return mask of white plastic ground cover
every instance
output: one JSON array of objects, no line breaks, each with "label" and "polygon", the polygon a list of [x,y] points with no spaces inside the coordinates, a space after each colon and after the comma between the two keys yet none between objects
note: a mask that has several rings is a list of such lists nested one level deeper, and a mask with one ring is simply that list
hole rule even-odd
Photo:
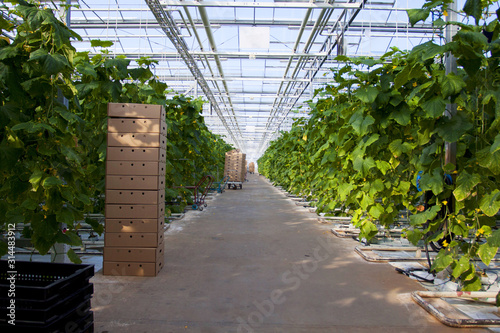
[{"label": "white plastic ground cover", "polygon": [[[462,313],[467,317],[473,320],[477,320],[479,324],[484,323],[483,327],[487,327],[494,332],[500,332],[500,327],[490,327],[500,320],[500,316],[498,308],[496,307],[494,298],[478,299],[468,299],[444,297],[440,299],[445,301],[450,307]],[[404,274],[412,279],[417,281],[426,289],[431,292],[443,293],[456,292],[459,288],[458,284],[443,276],[437,277],[427,271],[427,265],[416,262],[389,262],[390,265],[403,271],[410,272],[412,274]],[[484,291],[496,293],[500,290],[500,264],[494,263],[487,267],[483,263],[478,263],[478,269],[484,272],[482,279]],[[439,316],[443,319],[445,324],[454,323],[458,327],[465,327],[463,321],[452,319],[448,320],[442,309],[437,308]]]}]

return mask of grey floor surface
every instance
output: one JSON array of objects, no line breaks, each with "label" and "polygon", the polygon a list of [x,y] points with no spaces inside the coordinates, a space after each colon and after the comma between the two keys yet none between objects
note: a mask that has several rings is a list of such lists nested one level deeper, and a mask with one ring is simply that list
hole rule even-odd
[{"label": "grey floor surface", "polygon": [[184,219],[173,222],[165,237],[165,267],[156,278],[103,276],[99,271],[92,280],[95,289],[93,301],[95,332],[127,333],[132,332],[284,332],[466,332],[487,330],[452,329],[439,323],[411,300],[408,293],[422,288],[418,283],[396,272],[390,265],[382,263],[368,263],[353,252],[355,241],[333,237],[326,225],[318,223],[315,215],[296,205],[259,175],[251,175],[241,190],[229,190],[215,197],[203,212],[189,212]]}]

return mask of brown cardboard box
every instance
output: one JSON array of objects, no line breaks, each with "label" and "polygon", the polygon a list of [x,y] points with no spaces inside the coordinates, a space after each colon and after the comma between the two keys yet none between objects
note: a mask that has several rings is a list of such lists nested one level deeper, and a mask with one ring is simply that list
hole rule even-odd
[{"label": "brown cardboard box", "polygon": [[143,162],[150,161],[166,161],[166,150],[161,148],[141,148],[119,147],[107,147],[107,161],[139,161]]},{"label": "brown cardboard box", "polygon": [[165,188],[165,176],[137,176],[115,175],[106,175],[106,189],[129,190],[159,190]]},{"label": "brown cardboard box", "polygon": [[127,161],[126,161],[106,161],[106,175],[135,175],[139,176],[143,175],[160,176],[165,176],[166,172],[166,164],[164,161],[158,162]]},{"label": "brown cardboard box", "polygon": [[164,204],[165,198],[165,190],[154,190],[150,191],[142,190],[106,190],[105,201],[109,204],[144,204],[155,205],[160,203]]},{"label": "brown cardboard box", "polygon": [[105,228],[106,232],[110,232],[114,233],[121,232],[136,232],[149,233],[160,232],[164,231],[164,223],[165,217],[163,216],[156,219],[105,219]]},{"label": "brown cardboard box", "polygon": [[163,242],[164,232],[152,233],[117,233],[105,232],[105,247],[139,247],[156,248]]},{"label": "brown cardboard box", "polygon": [[104,248],[103,257],[103,261],[132,262],[156,262],[164,258],[164,241],[158,247],[154,248],[120,247],[108,247]]},{"label": "brown cardboard box", "polygon": [[165,111],[162,105],[158,105],[126,103],[108,103],[108,117],[134,118],[148,118],[165,119]]},{"label": "brown cardboard box", "polygon": [[103,275],[122,276],[137,276],[152,277],[158,275],[163,267],[164,259],[160,258],[157,262],[153,263],[147,262],[126,262],[104,261],[103,264]]},{"label": "brown cardboard box", "polygon": [[106,204],[105,209],[105,213],[106,219],[157,219],[164,216],[165,211],[164,204],[152,205],[141,205],[119,204]]},{"label": "brown cardboard box", "polygon": [[165,135],[167,134],[167,126],[165,122],[161,121],[161,119],[145,119],[123,118],[108,118],[108,133],[157,133]]},{"label": "brown cardboard box", "polygon": [[166,149],[167,140],[165,136],[163,136],[158,133],[108,133],[107,137],[108,143],[108,147],[144,147],[153,148],[160,147]]}]

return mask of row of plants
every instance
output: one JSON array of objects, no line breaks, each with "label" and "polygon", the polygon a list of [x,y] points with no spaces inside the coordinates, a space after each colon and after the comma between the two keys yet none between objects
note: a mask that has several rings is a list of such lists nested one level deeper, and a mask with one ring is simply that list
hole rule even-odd
[{"label": "row of plants", "polygon": [[[87,213],[104,213],[104,202],[107,119],[107,106],[109,102],[159,104],[165,106],[167,113],[168,142],[167,155],[167,200],[177,200],[183,206],[192,194],[187,190],[171,188],[177,185],[192,185],[204,175],[213,173],[224,166],[224,153],[232,148],[223,139],[208,130],[201,115],[203,101],[183,96],[166,97],[170,92],[166,84],[158,80],[153,72],[156,62],[146,58],[137,60],[133,67],[129,59],[110,56],[106,49],[113,44],[107,41],[92,40],[92,46],[102,50],[100,54],[90,57],[88,52],[77,52],[71,42],[82,38],[55,17],[53,10],[21,1],[11,1],[11,9],[1,7],[0,26],[2,33],[15,35],[13,41],[2,35],[0,42],[0,214],[0,230],[5,231],[11,225],[24,224],[23,236],[31,239],[34,248],[42,254],[47,253],[56,242],[75,246],[82,245],[78,232],[82,221],[88,222],[97,233],[102,233],[104,227],[96,220],[85,218]],[[0,255],[7,253],[7,244],[0,240]],[[79,263],[79,259],[71,249],[68,255],[72,261]]]},{"label": "row of plants", "polygon": [[[434,21],[436,32],[443,31],[447,25],[459,26],[459,31],[448,44],[436,39],[417,46],[407,53],[394,48],[380,59],[338,57],[346,66],[332,70],[334,83],[316,91],[318,101],[310,103],[309,119],[298,120],[291,130],[272,143],[259,161],[259,171],[272,181],[294,193],[317,201],[317,212],[349,214],[363,237],[369,240],[382,228],[390,228],[398,219],[405,218],[409,224],[405,235],[413,244],[436,242],[441,248],[431,267],[432,271],[439,272],[447,269],[464,290],[480,290],[481,284],[480,273],[475,263],[476,258],[488,266],[500,247],[500,232],[495,224],[500,205],[500,39],[500,8],[492,18],[488,10],[495,1],[467,0],[459,15],[469,23]],[[408,11],[409,20],[413,25],[430,17],[447,17],[450,1],[428,0],[422,8]],[[459,67],[456,73],[446,71],[445,61],[448,55],[455,56]],[[456,162],[445,155],[453,151],[455,145]]]}]

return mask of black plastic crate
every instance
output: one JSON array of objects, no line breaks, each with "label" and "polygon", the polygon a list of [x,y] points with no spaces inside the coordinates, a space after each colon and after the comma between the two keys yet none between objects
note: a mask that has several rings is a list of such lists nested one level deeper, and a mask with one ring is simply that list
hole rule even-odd
[{"label": "black plastic crate", "polygon": [[[34,302],[29,300],[16,299],[16,323],[25,322],[29,323],[32,322],[39,324],[47,324],[57,319],[62,313],[66,313],[69,310],[78,308],[83,303],[91,298],[93,293],[93,285],[91,283],[74,292],[74,293],[59,299],[54,303],[49,306],[45,306],[44,302],[38,301]],[[2,306],[0,309],[0,318],[7,318],[8,311],[6,306]],[[8,302],[10,299],[5,299],[3,303]]]},{"label": "black plastic crate", "polygon": [[[70,294],[88,284],[90,279],[94,274],[94,269],[93,265],[79,264],[69,264],[37,262],[16,261],[15,265],[15,269],[17,273],[15,282],[16,290],[16,299],[27,299],[45,301],[53,300],[53,296],[61,296]],[[7,279],[9,277],[7,261],[0,259],[0,296],[7,297],[10,285]]]},{"label": "black plastic crate", "polygon": [[16,326],[9,325],[4,321],[0,323],[0,331],[3,333],[23,333],[27,332],[40,333],[92,333],[94,330],[93,311],[91,311],[90,299],[80,306],[77,310],[73,310],[66,313],[58,319],[48,324],[39,325],[32,323],[16,322]]}]

